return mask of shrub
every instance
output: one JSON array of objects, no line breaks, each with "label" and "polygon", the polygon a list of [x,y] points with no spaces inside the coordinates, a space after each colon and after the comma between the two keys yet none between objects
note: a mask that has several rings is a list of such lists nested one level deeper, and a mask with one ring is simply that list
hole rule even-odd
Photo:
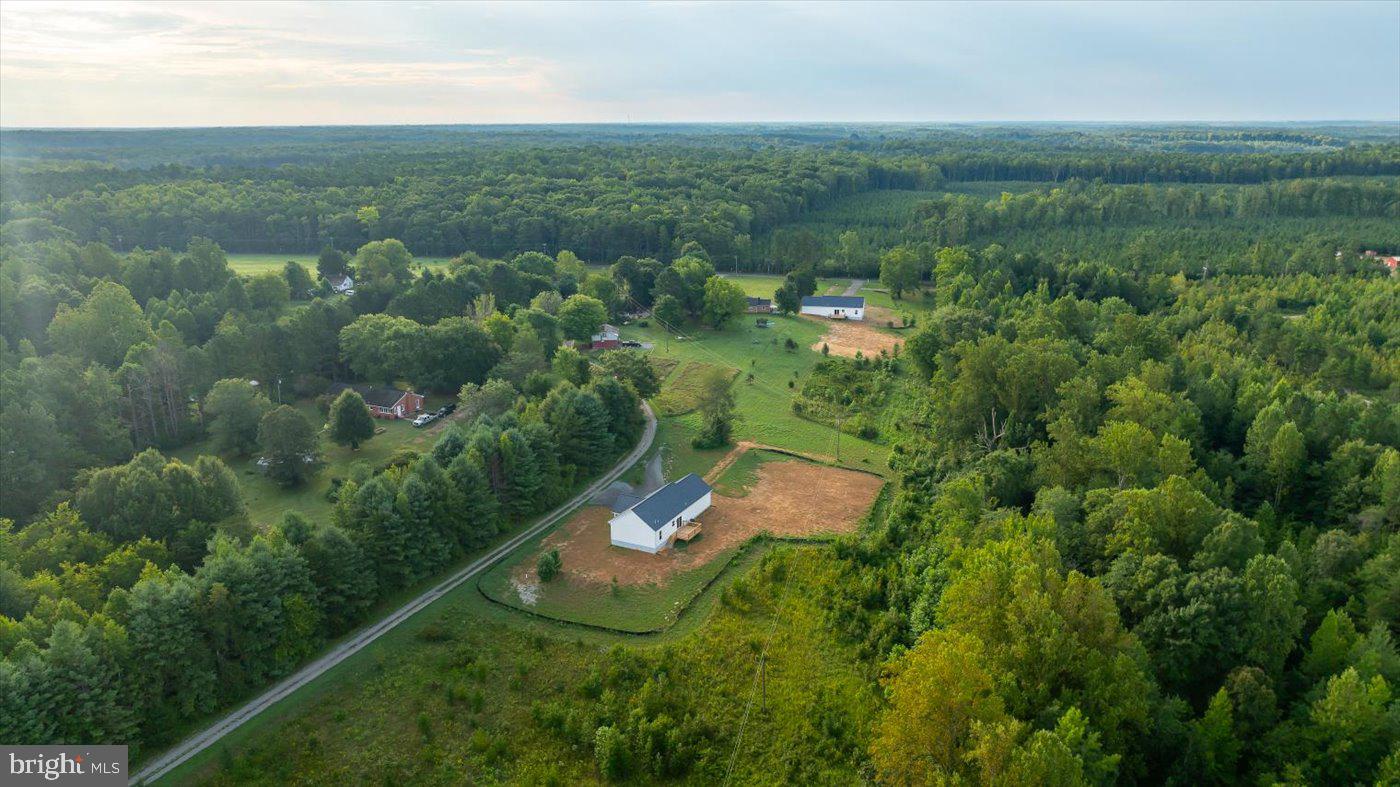
[{"label": "shrub", "polygon": [[554,549],[539,556],[536,567],[537,575],[541,581],[546,582],[552,581],[558,574],[562,567],[562,559],[557,549]]},{"label": "shrub", "polygon": [[603,777],[611,782],[625,779],[627,772],[627,748],[624,734],[614,726],[606,725],[597,728],[594,739],[594,750],[596,762]]}]

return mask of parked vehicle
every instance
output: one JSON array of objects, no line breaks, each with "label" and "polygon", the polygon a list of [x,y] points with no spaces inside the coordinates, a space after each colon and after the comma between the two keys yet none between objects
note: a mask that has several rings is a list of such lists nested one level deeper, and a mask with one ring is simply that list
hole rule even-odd
[{"label": "parked vehicle", "polygon": [[437,416],[431,413],[422,413],[413,420],[412,425],[415,427],[423,427],[435,420]]},{"label": "parked vehicle", "polygon": [[620,347],[634,348],[638,348],[642,347],[641,342],[629,340],[625,340],[620,342]]}]

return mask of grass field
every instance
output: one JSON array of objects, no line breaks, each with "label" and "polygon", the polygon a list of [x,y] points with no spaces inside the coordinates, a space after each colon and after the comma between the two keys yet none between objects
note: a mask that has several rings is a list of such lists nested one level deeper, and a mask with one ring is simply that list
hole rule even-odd
[{"label": "grass field", "polygon": [[[484,600],[474,588],[463,586],[295,695],[275,713],[263,714],[162,780],[160,784],[600,784],[591,748],[592,725],[586,731],[589,745],[574,744],[540,722],[542,706],[565,706],[588,718],[595,703],[581,687],[591,676],[618,664],[617,642],[629,643],[627,659],[665,673],[673,696],[694,697],[716,729],[715,756],[699,760],[690,778],[707,784],[724,779],[728,756],[753,680],[756,656],[747,644],[773,633],[767,659],[766,712],[751,714],[733,775],[735,783],[770,782],[776,774],[795,782],[853,783],[859,775],[841,761],[816,762],[810,716],[838,708],[861,749],[879,697],[848,649],[826,629],[820,591],[834,568],[823,548],[759,545],[730,564],[730,570],[666,633],[646,637],[613,635],[526,616]],[[719,603],[728,594],[737,600],[732,606]],[[825,779],[806,770],[824,768]]]},{"label": "grass field", "polygon": [[[231,253],[226,255],[231,269],[237,274],[242,276],[253,275],[264,272],[281,270],[289,260],[302,264],[314,278],[318,254],[274,254],[252,253]],[[445,257],[415,257],[415,261],[429,267],[445,267],[449,259]]]},{"label": "grass field", "polygon": [[[688,362],[728,366],[740,370],[735,386],[738,419],[734,429],[734,439],[766,444],[814,455],[834,457],[836,450],[835,431],[797,416],[791,412],[791,400],[803,377],[822,356],[808,349],[825,331],[823,323],[789,316],[766,315],[773,327],[756,328],[754,315],[744,315],[723,331],[689,330],[688,339],[680,340],[654,325],[644,328],[634,325],[622,326],[622,338],[655,343],[651,355],[678,360],[679,366],[663,384],[663,389],[679,380]],[[657,441],[667,450],[668,478],[678,477],[672,473],[695,472],[703,474],[724,452],[697,452],[689,447],[689,440],[701,427],[698,413],[687,414],[661,418],[662,428]],[[840,444],[842,464],[879,473],[886,471],[886,448],[851,436],[842,436]],[[798,348],[787,350],[784,341],[790,337]]]},{"label": "grass field", "polygon": [[[438,428],[415,429],[407,420],[375,420],[376,428],[384,430],[355,450],[335,444],[322,432],[321,447],[324,464],[311,480],[301,486],[289,489],[272,482],[256,467],[256,456],[244,457],[221,456],[238,478],[248,510],[249,521],[255,525],[266,525],[278,520],[283,512],[295,510],[316,521],[329,514],[331,505],[327,498],[333,478],[345,478],[354,464],[363,463],[372,467],[384,462],[398,449],[406,447],[421,451],[431,448],[440,433]],[[209,439],[173,451],[172,456],[191,463],[199,455],[212,453]],[[324,418],[312,400],[295,403],[296,409],[315,424],[324,424]],[[447,401],[446,397],[428,396],[424,407],[434,409]]]},{"label": "grass field", "polygon": [[678,371],[669,376],[663,389],[654,399],[658,414],[666,416],[676,416],[691,412],[697,408],[703,382],[708,376],[717,370],[728,374],[731,380],[738,372],[736,368],[702,362],[688,361]]}]

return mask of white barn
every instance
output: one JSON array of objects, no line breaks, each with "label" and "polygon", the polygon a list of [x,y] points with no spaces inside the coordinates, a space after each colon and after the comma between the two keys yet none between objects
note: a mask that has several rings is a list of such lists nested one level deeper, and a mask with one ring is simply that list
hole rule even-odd
[{"label": "white barn", "polygon": [[611,545],[655,554],[666,547],[681,527],[693,521],[711,505],[711,487],[696,474],[692,473],[659,489],[610,519]]},{"label": "white barn", "polygon": [[831,319],[844,319],[862,321],[864,316],[865,298],[858,296],[841,296],[823,295],[821,296],[807,296],[802,299],[800,312],[803,314],[819,316]]}]

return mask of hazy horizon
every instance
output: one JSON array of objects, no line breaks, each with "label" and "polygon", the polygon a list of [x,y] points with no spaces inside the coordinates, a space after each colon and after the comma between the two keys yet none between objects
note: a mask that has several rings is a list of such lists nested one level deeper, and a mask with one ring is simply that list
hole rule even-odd
[{"label": "hazy horizon", "polygon": [[1400,123],[1400,3],[1038,3],[926,4],[652,3],[618,4],[26,3],[0,2],[0,126],[7,128],[195,128],[311,126],[807,124],[933,125],[993,123]]},{"label": "hazy horizon", "polygon": [[631,127],[639,129],[661,127],[896,127],[941,129],[968,126],[1057,126],[1144,127],[1161,126],[1184,127],[1227,127],[1260,128],[1272,126],[1306,127],[1395,125],[1400,134],[1400,119],[1368,118],[1304,118],[1285,120],[1224,120],[1202,119],[1158,120],[1106,120],[1085,118],[1081,119],[1023,119],[907,120],[894,121],[878,120],[841,121],[819,119],[784,121],[742,120],[716,121],[695,120],[663,121],[573,121],[501,122],[341,123],[178,125],[94,125],[0,126],[4,131],[138,131],[248,129],[307,129],[326,128],[345,129],[366,128],[488,128]]}]

